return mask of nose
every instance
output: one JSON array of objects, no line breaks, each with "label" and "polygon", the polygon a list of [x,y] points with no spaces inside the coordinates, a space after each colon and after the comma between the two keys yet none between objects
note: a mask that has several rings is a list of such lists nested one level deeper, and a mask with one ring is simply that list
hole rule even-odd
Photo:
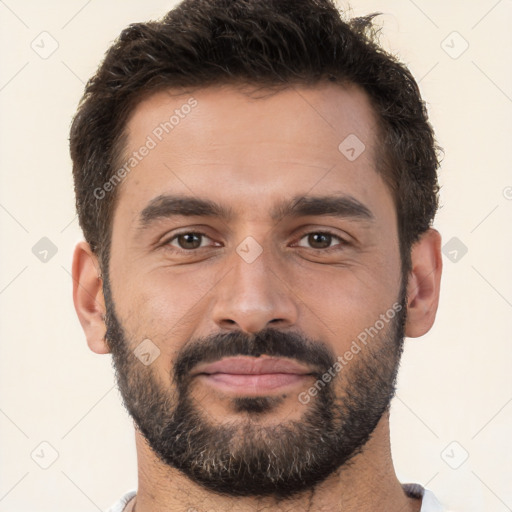
[{"label": "nose", "polygon": [[215,287],[215,303],[213,307],[213,320],[219,328],[231,330],[239,330],[253,334],[271,325],[274,328],[284,328],[292,326],[297,322],[298,314],[297,298],[293,293],[284,273],[279,271],[277,265],[271,265],[271,256],[270,251],[265,250],[253,261],[249,263],[235,252],[230,260],[230,269]]}]

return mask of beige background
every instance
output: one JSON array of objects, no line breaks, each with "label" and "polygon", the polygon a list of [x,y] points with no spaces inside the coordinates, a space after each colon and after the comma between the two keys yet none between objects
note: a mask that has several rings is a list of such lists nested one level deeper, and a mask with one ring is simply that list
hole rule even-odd
[{"label": "beige background", "polygon": [[[1,323],[0,368],[0,511],[81,511],[106,510],[120,495],[136,485],[136,458],[131,421],[123,408],[114,381],[110,357],[95,355],[88,349],[72,305],[70,269],[73,246],[81,237],[76,218],[67,140],[70,121],[86,81],[94,71],[109,44],[128,23],[162,16],[175,2],[160,0],[45,0],[0,0],[1,73],[0,78],[0,218],[1,238],[0,295]],[[424,338],[407,340],[398,389],[392,412],[392,439],[395,464],[400,480],[423,483],[455,510],[467,512],[504,512],[512,510],[512,450],[510,440],[512,421],[512,321],[512,277],[511,264],[512,178],[510,156],[512,129],[511,0],[452,1],[438,0],[353,0],[354,15],[382,10],[382,42],[408,64],[419,82],[440,142],[446,153],[440,174],[442,207],[435,223],[444,239],[460,246],[454,263],[454,245],[445,250],[441,300],[436,326]],[[58,252],[43,262],[32,251],[43,236],[51,240]],[[467,254],[461,255],[460,243],[467,247]]]}]

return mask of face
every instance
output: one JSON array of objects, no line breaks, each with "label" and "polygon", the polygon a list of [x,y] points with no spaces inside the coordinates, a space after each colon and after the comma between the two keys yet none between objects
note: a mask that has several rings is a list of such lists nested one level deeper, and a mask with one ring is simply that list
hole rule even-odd
[{"label": "face", "polygon": [[329,84],[310,88],[296,87],[257,100],[232,87],[215,87],[180,95],[161,92],[140,103],[127,123],[126,176],[118,186],[109,267],[104,284],[107,334],[124,403],[155,455],[208,489],[238,496],[291,496],[323,481],[360,452],[391,401],[402,347],[406,306],[400,263],[396,214],[391,195],[378,172],[373,154],[377,138],[375,117],[363,91]]}]

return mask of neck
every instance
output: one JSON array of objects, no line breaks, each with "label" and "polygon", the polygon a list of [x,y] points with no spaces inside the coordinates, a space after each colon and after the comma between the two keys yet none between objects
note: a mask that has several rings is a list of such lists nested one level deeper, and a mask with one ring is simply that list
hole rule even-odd
[{"label": "neck", "polygon": [[189,479],[179,471],[162,463],[151,450],[140,433],[136,429],[136,441],[138,461],[138,494],[125,512],[198,512],[204,510],[219,511],[255,512],[265,510],[280,512],[292,510],[299,512],[357,512],[379,510],[390,510],[404,512],[419,512],[422,503],[406,496],[395,474],[391,456],[389,434],[389,413],[384,413],[371,438],[363,448],[362,452],[353,458],[348,464],[317,486],[292,499],[284,501],[271,497],[233,497],[212,493]]}]

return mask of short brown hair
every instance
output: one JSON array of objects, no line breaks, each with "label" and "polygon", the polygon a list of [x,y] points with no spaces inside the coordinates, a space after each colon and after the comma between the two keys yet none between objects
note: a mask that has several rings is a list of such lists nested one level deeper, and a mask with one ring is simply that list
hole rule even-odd
[{"label": "short brown hair", "polygon": [[354,83],[368,94],[379,121],[380,133],[376,166],[392,192],[396,206],[403,272],[410,271],[410,247],[430,225],[438,207],[437,167],[439,151],[417,83],[407,68],[379,46],[373,20],[377,13],[344,21],[333,0],[184,0],[158,21],[132,24],[124,30],[108,51],[96,74],[89,80],[71,128],[70,143],[78,216],[85,238],[99,258],[104,273],[108,272],[108,266],[113,214],[116,198],[115,190],[99,200],[93,192],[112,178],[121,155],[128,116],[142,99],[159,90],[175,88],[199,88],[217,84],[238,83],[276,89],[303,84],[315,84],[326,80]]}]

